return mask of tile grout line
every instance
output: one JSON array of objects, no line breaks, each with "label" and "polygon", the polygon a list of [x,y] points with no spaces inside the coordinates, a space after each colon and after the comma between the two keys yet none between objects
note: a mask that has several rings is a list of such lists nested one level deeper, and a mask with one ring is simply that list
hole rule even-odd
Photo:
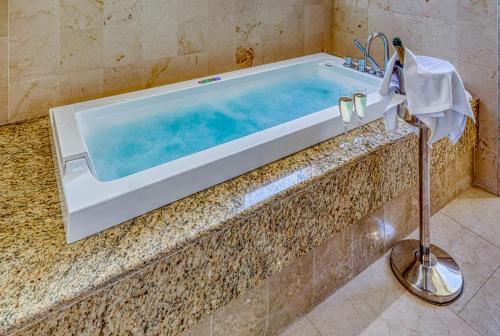
[{"label": "tile grout line", "polygon": [[[459,315],[476,295],[483,287],[490,278],[495,274],[498,269],[500,269],[500,264],[496,266],[496,267],[493,271],[485,280],[481,285],[473,294],[467,301],[461,309],[456,313],[452,310],[450,309],[452,312],[463,320]],[[459,225],[476,236],[486,241],[493,246],[498,249],[500,248],[498,246],[474,231],[469,228],[463,224],[447,215],[443,210],[442,214],[453,222]],[[473,329],[477,331],[475,328]]]},{"label": "tile grout line", "polygon": [[479,335],[484,336],[488,336],[486,335],[485,335],[478,330],[467,321],[462,318],[462,317],[457,314],[456,316],[461,320],[473,330],[477,332]]},{"label": "tile grout line", "polygon": [[488,239],[484,237],[470,228],[463,224],[457,220],[451,217],[444,212],[444,207],[440,212],[447,218],[454,222],[458,224],[465,229],[470,232],[484,240],[498,249],[500,249],[500,246],[492,242]]},{"label": "tile grout line", "polygon": [[316,331],[317,331],[318,335],[323,336],[323,335],[317,327],[309,318],[308,314],[306,314],[305,317],[307,321],[311,324]]},{"label": "tile grout line", "polygon": [[459,314],[463,313],[462,312],[470,302],[485,285],[496,272],[499,268],[500,270],[500,265],[498,265],[494,270],[486,279],[481,285],[474,293],[471,297],[460,310],[456,315],[460,317]]}]

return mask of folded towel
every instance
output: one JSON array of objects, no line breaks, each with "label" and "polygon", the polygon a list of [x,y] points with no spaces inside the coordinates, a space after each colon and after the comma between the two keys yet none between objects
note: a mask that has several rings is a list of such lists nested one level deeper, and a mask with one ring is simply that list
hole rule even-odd
[{"label": "folded towel", "polygon": [[[466,125],[467,116],[474,120],[474,116],[462,81],[454,66],[445,60],[423,56],[416,56],[406,48],[405,55],[405,64],[403,72],[407,102],[409,110],[414,116],[430,128],[431,134],[429,140],[429,146],[447,135],[454,145],[462,135]],[[385,77],[379,89],[379,94],[385,97],[389,97],[394,94],[392,88],[396,55],[395,53],[388,65],[386,74],[392,74]],[[396,119],[394,108],[386,110],[386,125],[391,126],[395,125]]]}]

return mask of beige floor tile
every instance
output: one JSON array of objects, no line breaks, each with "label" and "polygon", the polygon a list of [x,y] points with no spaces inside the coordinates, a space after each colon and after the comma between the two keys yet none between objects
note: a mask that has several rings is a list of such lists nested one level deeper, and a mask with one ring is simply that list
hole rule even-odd
[{"label": "beige floor tile", "polygon": [[435,244],[449,253],[458,263],[464,275],[465,286],[463,295],[458,301],[449,306],[455,313],[459,313],[476,292],[492,274],[500,264],[500,250],[496,247],[470,230],[445,216],[441,213],[437,213],[431,220],[431,241]]},{"label": "beige floor tile", "polygon": [[319,333],[312,324],[307,317],[303,317],[289,326],[280,336],[321,336]]},{"label": "beige floor tile", "polygon": [[308,315],[309,319],[322,335],[339,335],[343,336],[354,335],[358,335],[363,329],[369,325],[395,301],[404,293],[403,289],[397,282],[391,273],[386,254],[386,256],[380,259],[335,293],[319,305],[311,312]]},{"label": "beige floor tile", "polygon": [[500,248],[500,198],[478,188],[472,188],[461,195],[442,210],[445,215],[457,221],[491,242]]},{"label": "beige floor tile", "polygon": [[402,296],[387,309],[374,321],[366,329],[361,335],[366,336],[381,336],[385,335],[412,336],[427,336],[431,335],[442,336],[480,336],[477,332],[451,311],[445,307],[439,307],[424,303],[407,292]]},{"label": "beige floor tile", "polygon": [[[431,241],[451,254],[458,262],[464,274],[465,280],[465,291],[461,299],[450,306],[444,307],[433,306],[418,299],[405,290],[397,281],[390,270],[388,253],[320,304],[307,316],[312,325],[323,336],[336,336],[363,335],[367,336],[400,335],[418,336],[422,335],[481,335],[500,335],[500,249],[496,245],[496,234],[500,234],[500,230],[489,223],[499,222],[495,217],[500,218],[500,198],[473,187],[432,218],[431,227]],[[287,330],[298,330],[297,332],[283,335],[302,335],[301,330],[308,330],[308,323],[302,319]],[[418,237],[418,230],[409,237],[414,239]],[[495,234],[488,234],[489,230],[493,230]]]},{"label": "beige floor tile", "polygon": [[500,335],[500,267],[494,274],[477,293],[465,307],[462,311],[459,316],[471,325],[483,335],[488,336],[495,336]]}]

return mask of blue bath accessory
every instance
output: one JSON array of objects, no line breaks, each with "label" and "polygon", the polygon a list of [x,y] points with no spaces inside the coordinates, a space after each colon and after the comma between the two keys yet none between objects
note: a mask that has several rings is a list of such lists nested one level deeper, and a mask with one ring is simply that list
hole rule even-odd
[{"label": "blue bath accessory", "polygon": [[217,76],[218,77],[214,77],[206,79],[204,79],[197,82],[200,84],[205,84],[218,81],[221,80],[221,77]]}]

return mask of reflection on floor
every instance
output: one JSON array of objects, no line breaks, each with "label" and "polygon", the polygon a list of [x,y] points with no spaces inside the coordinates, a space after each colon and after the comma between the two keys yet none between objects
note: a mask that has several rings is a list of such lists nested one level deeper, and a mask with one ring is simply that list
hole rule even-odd
[{"label": "reflection on floor", "polygon": [[[434,306],[421,301],[405,291],[392,274],[387,255],[379,260],[323,302],[311,312],[288,327],[282,336],[387,335],[454,335],[471,335],[496,336],[500,335],[500,198],[477,188],[471,188],[432,218],[432,241],[452,255],[458,262],[464,274],[465,280],[465,292],[458,301],[447,307]],[[414,232],[411,238],[416,238],[418,233]]]}]

